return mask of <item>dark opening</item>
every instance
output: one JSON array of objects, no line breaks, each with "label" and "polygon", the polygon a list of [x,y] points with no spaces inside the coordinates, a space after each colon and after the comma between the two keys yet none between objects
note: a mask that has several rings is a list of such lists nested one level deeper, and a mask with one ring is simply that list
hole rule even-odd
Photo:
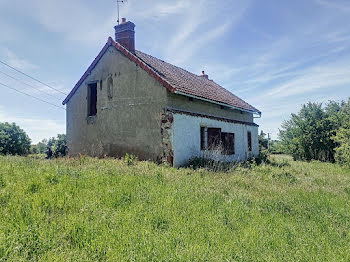
[{"label": "dark opening", "polygon": [[247,134],[248,138],[248,151],[251,152],[252,150],[252,142],[251,133],[249,130]]},{"label": "dark opening", "polygon": [[235,153],[235,134],[233,133],[221,133],[221,139],[223,147],[223,154],[230,155],[236,154]]},{"label": "dark opening", "polygon": [[201,150],[205,150],[206,149],[205,142],[205,134],[206,136],[205,131],[205,127],[201,127],[200,132],[201,132],[200,135],[201,140],[200,142]]},{"label": "dark opening", "polygon": [[219,128],[208,128],[207,132],[208,134],[208,149],[211,150],[218,150],[220,146],[221,142],[221,129]]},{"label": "dark opening", "polygon": [[97,83],[93,83],[95,84],[89,84],[88,87],[88,116],[96,116],[97,112]]},{"label": "dark opening", "polygon": [[195,100],[191,97],[189,97],[189,101],[193,101]]}]

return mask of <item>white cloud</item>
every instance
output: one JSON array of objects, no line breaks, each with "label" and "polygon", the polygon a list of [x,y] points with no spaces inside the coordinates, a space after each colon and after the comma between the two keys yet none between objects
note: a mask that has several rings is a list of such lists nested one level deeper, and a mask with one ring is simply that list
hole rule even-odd
[{"label": "white cloud", "polygon": [[278,98],[310,93],[320,89],[337,87],[338,86],[350,85],[350,66],[346,63],[336,63],[323,66],[319,65],[307,69],[303,71],[301,75],[283,84],[281,84],[276,88],[269,91],[266,96],[269,97],[273,96]]},{"label": "white cloud", "polygon": [[337,11],[349,13],[350,11],[350,5],[348,1],[334,0],[330,1],[326,0],[315,0],[315,2],[324,7],[339,10]]},{"label": "white cloud", "polygon": [[0,52],[2,56],[4,56],[7,63],[11,66],[17,69],[25,71],[28,70],[32,70],[39,68],[34,64],[25,59],[19,57],[13,52],[7,48],[0,48]]}]

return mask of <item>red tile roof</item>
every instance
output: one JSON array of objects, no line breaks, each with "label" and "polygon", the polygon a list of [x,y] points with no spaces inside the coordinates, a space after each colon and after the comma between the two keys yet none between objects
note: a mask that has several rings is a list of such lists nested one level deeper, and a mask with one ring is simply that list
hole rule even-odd
[{"label": "red tile roof", "polygon": [[148,73],[152,76],[171,92],[192,96],[202,99],[233,107],[238,108],[256,113],[260,113],[261,112],[233,94],[213,81],[191,73],[183,69],[165,62],[159,59],[138,51],[133,54],[117,42],[116,42],[110,37],[106,44],[81,78],[63,102],[63,104],[66,104],[93,69],[110,46],[113,46],[131,60],[137,64]]}]

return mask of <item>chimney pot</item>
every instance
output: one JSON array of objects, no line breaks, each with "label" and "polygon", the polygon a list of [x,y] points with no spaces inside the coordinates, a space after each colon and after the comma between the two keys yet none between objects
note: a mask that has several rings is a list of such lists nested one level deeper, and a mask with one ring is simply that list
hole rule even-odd
[{"label": "chimney pot", "polygon": [[114,27],[115,29],[115,38],[116,42],[117,42],[130,51],[130,52],[135,53],[135,32],[134,27],[135,29],[135,24],[129,21],[127,23],[126,18],[122,18],[122,23]]},{"label": "chimney pot", "polygon": [[202,73],[201,77],[208,79],[208,75],[204,73],[206,72],[204,71],[202,71]]}]

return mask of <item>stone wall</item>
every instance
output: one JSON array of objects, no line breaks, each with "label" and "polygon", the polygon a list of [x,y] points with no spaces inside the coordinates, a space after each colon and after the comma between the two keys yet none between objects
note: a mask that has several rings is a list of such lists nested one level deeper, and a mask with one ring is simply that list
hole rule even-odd
[{"label": "stone wall", "polygon": [[172,164],[173,166],[174,158],[174,154],[172,144],[172,125],[174,120],[173,115],[171,112],[167,112],[165,110],[162,114],[161,119],[161,126],[162,146],[162,150],[160,158],[162,163],[166,162]]}]

